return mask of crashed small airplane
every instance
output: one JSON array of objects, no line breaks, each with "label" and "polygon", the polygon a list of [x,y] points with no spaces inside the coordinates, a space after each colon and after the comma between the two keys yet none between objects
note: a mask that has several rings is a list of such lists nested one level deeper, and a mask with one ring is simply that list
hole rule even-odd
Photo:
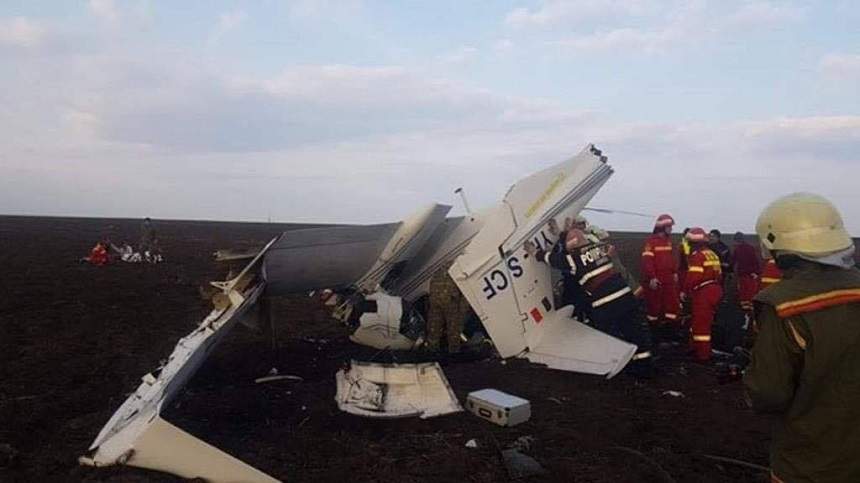
[{"label": "crashed small airplane", "polygon": [[144,376],[141,383],[106,424],[79,462],[95,466],[123,464],[169,472],[185,478],[201,478],[211,481],[278,481],[168,423],[160,416],[216,346],[236,324],[249,316],[260,297],[327,289],[337,295],[334,316],[357,326],[350,339],[361,344],[394,350],[410,350],[420,345],[421,321],[409,305],[428,293],[432,274],[445,267],[483,325],[501,358],[518,357],[552,368],[611,377],[620,372],[632,357],[637,347],[571,319],[572,307],[555,307],[550,269],[527,255],[523,247],[528,240],[546,249],[557,241],[549,227],[551,220],[577,216],[613,173],[601,151],[590,144],[577,155],[516,182],[496,206],[460,217],[446,217],[452,206],[434,204],[397,223],[370,225],[337,225],[288,231],[268,243],[235,278],[212,284],[218,291],[213,298],[215,308],[192,333],[181,339],[165,363],[155,372]]}]

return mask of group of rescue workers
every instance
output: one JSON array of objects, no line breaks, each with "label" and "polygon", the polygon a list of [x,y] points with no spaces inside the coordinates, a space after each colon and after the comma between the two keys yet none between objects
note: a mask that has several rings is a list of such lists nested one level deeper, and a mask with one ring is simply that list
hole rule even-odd
[{"label": "group of rescue workers", "polygon": [[81,261],[97,266],[102,266],[115,261],[120,261],[128,263],[159,263],[163,261],[160,245],[151,219],[147,217],[142,223],[140,240],[137,251],[127,242],[123,242],[118,245],[114,244],[109,237],[104,237],[95,244],[87,257],[82,258]]},{"label": "group of rescue workers", "polygon": [[[561,230],[553,223],[549,229],[559,236],[557,244],[545,251],[528,241],[524,247],[530,255],[562,271],[564,283],[563,303],[576,305],[578,315],[588,319],[593,327],[637,345],[639,349],[629,367],[634,375],[650,375],[652,368],[652,338],[662,341],[686,338],[695,361],[706,362],[712,357],[711,331],[717,309],[734,273],[734,283],[750,340],[754,340],[750,361],[743,375],[750,405],[757,411],[778,416],[771,452],[772,482],[860,482],[860,272],[855,266],[853,241],[845,229],[839,211],[827,200],[817,195],[798,193],[775,200],[759,216],[756,227],[765,264],[760,263],[756,248],[746,242],[743,233],[736,233],[734,251],[721,241],[718,230],[686,229],[677,251],[670,236],[675,223],[670,215],[660,215],[642,250],[639,284],[624,268],[605,232],[588,224],[586,219],[566,220]],[[646,318],[641,317],[637,298],[644,298]],[[685,323],[682,306],[689,306],[689,323]]]}]

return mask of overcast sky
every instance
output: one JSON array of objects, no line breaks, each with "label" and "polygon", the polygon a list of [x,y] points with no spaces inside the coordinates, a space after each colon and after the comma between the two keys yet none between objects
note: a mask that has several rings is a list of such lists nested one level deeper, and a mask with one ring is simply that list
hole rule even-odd
[{"label": "overcast sky", "polygon": [[[679,224],[750,230],[760,209],[779,195],[802,190],[823,193],[840,207],[853,234],[860,235],[860,2],[601,0],[467,1],[137,1],[66,1],[4,0],[0,6],[0,213],[19,214],[335,222],[377,222],[395,220],[432,201],[458,204],[452,190],[463,185],[473,207],[495,202],[517,178],[571,156],[591,141],[605,151],[616,171],[593,206],[675,215]],[[593,219],[611,228],[648,229],[652,220],[602,215]]]}]

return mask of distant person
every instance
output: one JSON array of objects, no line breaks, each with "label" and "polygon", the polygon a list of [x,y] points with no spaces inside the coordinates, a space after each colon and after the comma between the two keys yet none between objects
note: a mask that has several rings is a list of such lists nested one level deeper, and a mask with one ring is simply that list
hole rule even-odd
[{"label": "distant person", "polygon": [[691,339],[694,358],[700,362],[708,362],[711,357],[711,332],[715,314],[723,293],[721,285],[722,276],[720,258],[709,248],[707,235],[703,228],[694,227],[687,233],[686,238],[690,242],[691,252],[687,261],[688,266],[683,291],[685,297],[690,299],[692,317],[691,324]]},{"label": "distant person", "polygon": [[108,245],[106,241],[100,240],[96,244],[91,250],[89,256],[81,260],[97,266],[101,266],[107,264],[109,261]]},{"label": "distant person", "polygon": [[708,246],[720,259],[723,281],[723,283],[732,272],[733,265],[732,260],[732,252],[728,245],[721,240],[721,232],[716,229],[711,229],[708,235]]},{"label": "distant person", "polygon": [[745,328],[749,329],[753,328],[751,323],[753,312],[753,298],[759,290],[761,268],[756,248],[746,242],[744,234],[741,231],[734,234],[734,249],[732,257],[734,266],[734,272],[737,278],[738,301],[741,309],[744,313],[745,317]]},{"label": "distant person", "polygon": [[152,250],[157,237],[155,229],[150,218],[146,216],[141,226],[141,231],[139,247],[139,252],[143,254]]},{"label": "distant person", "polygon": [[756,412],[776,417],[770,452],[772,482],[860,482],[860,272],[854,266],[855,245],[844,227],[841,215],[827,199],[813,194],[797,193],[777,199],[765,208],[758,218],[756,229],[763,248],[771,254],[784,273],[783,279],[755,296],[755,308],[759,331],[744,378],[750,402]]},{"label": "distant person", "polygon": [[642,285],[644,289],[647,308],[647,319],[655,330],[664,336],[673,337],[678,330],[677,323],[679,311],[679,295],[678,276],[679,260],[674,251],[671,236],[674,219],[666,213],[657,218],[652,235],[648,237],[642,251],[640,276]]}]

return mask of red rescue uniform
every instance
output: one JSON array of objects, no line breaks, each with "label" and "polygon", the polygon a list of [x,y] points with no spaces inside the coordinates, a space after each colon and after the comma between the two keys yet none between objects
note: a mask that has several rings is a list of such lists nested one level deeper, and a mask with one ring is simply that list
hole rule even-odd
[{"label": "red rescue uniform", "polygon": [[776,264],[775,260],[771,258],[766,261],[761,275],[760,284],[760,288],[764,289],[778,282],[782,279],[782,272]]},{"label": "red rescue uniform", "polygon": [[691,338],[695,358],[700,361],[708,361],[711,356],[711,328],[716,311],[723,294],[721,283],[722,275],[720,258],[712,251],[703,245],[698,247],[694,246],[688,260],[688,269],[685,279],[684,292],[691,300],[692,319],[691,324]]},{"label": "red rescue uniform", "polygon": [[85,259],[90,263],[99,266],[104,265],[108,263],[108,253],[105,245],[99,242],[91,249],[90,256]]},{"label": "red rescue uniform", "polygon": [[[673,322],[677,320],[679,311],[679,289],[677,281],[679,260],[674,251],[671,240],[668,235],[660,233],[651,235],[646,241],[641,256],[641,282],[645,294],[648,322],[655,323],[663,319]],[[650,281],[656,278],[659,284],[656,288],[651,288]]]},{"label": "red rescue uniform", "polygon": [[753,297],[759,292],[759,280],[760,264],[756,249],[751,245],[745,242],[739,242],[735,244],[733,257],[734,263],[734,269],[737,276],[737,284],[739,304],[742,310],[747,313],[752,313],[753,309]]}]

